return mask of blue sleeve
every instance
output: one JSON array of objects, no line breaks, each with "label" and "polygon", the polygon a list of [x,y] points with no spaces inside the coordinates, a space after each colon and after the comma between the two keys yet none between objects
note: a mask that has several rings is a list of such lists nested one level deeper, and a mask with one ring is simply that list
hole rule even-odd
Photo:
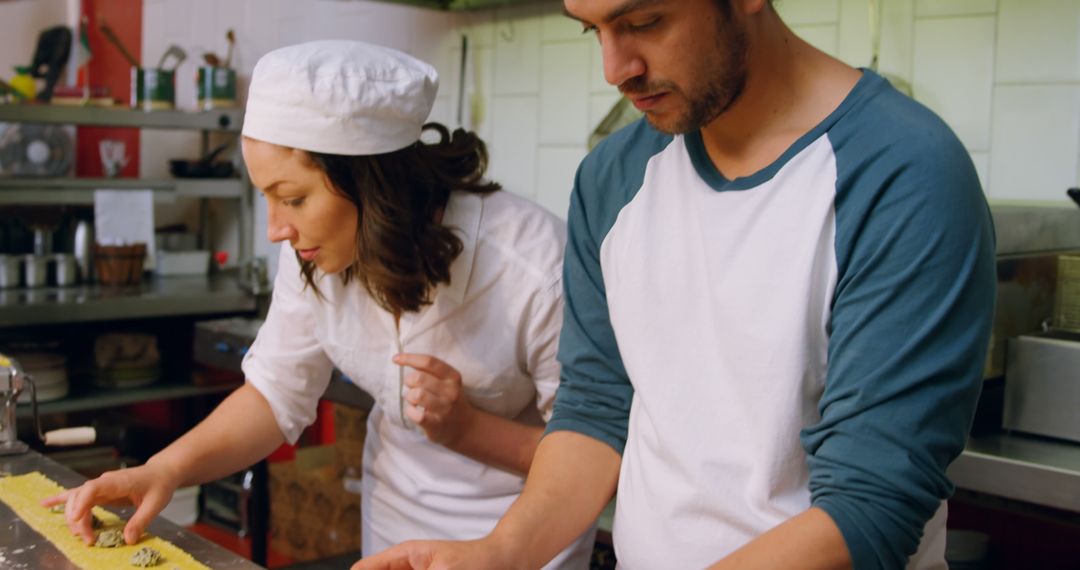
[{"label": "blue sleeve", "polygon": [[563,430],[579,432],[606,443],[621,454],[625,446],[633,389],[622,361],[610,319],[600,258],[601,245],[623,206],[630,201],[640,188],[649,157],[671,141],[670,137],[653,131],[643,120],[630,125],[604,140],[583,162],[576,175],[568,216],[568,239],[564,262],[564,319],[559,345],[558,359],[561,365],[561,376],[552,416],[545,433]]},{"label": "blue sleeve", "polygon": [[[819,409],[821,420],[800,434],[808,459],[812,504],[828,513],[843,534],[855,568],[902,568],[918,547],[925,524],[954,489],[945,470],[964,448],[982,381],[996,287],[993,234],[988,208],[968,154],[943,123],[910,130],[906,137],[879,145],[865,140],[870,135],[838,136],[837,160],[838,182],[836,213],[837,281],[829,333],[828,371]],[[864,134],[897,129],[896,124],[862,124]]]}]

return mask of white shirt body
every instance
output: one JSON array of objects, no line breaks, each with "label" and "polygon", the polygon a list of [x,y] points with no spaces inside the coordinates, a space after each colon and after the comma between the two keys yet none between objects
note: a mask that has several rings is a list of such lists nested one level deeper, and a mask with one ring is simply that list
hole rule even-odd
[{"label": "white shirt body", "polygon": [[[334,366],[376,400],[369,418],[363,459],[362,538],[365,557],[402,541],[416,539],[477,539],[487,534],[522,490],[525,477],[488,466],[429,441],[403,414],[403,369],[390,360],[400,352],[430,354],[459,370],[470,403],[483,411],[537,426],[549,419],[559,378],[559,365],[555,357],[562,320],[561,270],[565,236],[564,223],[533,203],[503,191],[485,195],[452,192],[442,223],[455,231],[465,247],[451,266],[451,284],[438,287],[430,304],[395,321],[355,280],[345,286],[338,275],[315,274],[322,299],[304,285],[293,249],[283,246],[270,313],[244,361],[245,378],[267,399],[286,438],[293,442],[315,418],[317,402],[327,385]],[[594,532],[589,531],[557,558],[552,567],[586,568]]]}]

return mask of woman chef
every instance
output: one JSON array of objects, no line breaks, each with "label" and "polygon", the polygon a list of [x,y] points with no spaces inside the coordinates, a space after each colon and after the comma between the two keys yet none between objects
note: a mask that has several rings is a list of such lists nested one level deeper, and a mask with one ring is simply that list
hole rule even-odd
[{"label": "woman chef", "polygon": [[[437,89],[437,74],[431,66],[397,51],[353,41],[320,41],[274,50],[257,62],[250,85],[243,130],[243,156],[252,180],[266,198],[269,239],[283,245],[269,313],[242,365],[247,381],[196,427],[139,467],[111,472],[45,502],[49,505],[65,501],[69,527],[91,542],[90,506],[126,499],[139,506],[124,530],[127,543],[134,543],[177,488],[218,479],[260,460],[315,420],[317,403],[335,366],[374,398],[363,456],[362,547],[366,556],[408,539],[474,539],[486,535],[518,494],[552,405],[559,374],[556,352],[562,316],[561,270],[565,225],[541,208],[481,178],[487,163],[485,146],[474,134],[425,123]],[[591,550],[590,531],[551,565],[585,569]]]}]

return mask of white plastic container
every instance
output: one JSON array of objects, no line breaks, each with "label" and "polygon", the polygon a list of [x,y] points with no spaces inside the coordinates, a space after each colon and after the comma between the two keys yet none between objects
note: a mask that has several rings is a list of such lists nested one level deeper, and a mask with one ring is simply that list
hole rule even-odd
[{"label": "white plastic container", "polygon": [[162,276],[185,275],[204,275],[209,271],[210,252],[206,250],[180,251],[157,250],[157,259],[156,273]]},{"label": "white plastic container", "polygon": [[160,516],[180,526],[191,526],[197,521],[198,517],[199,496],[200,486],[194,486],[177,489],[169,503],[160,514]]}]

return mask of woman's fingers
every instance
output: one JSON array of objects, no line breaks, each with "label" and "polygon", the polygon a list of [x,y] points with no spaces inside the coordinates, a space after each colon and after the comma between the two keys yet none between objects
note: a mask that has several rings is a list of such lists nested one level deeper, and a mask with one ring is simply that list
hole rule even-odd
[{"label": "woman's fingers", "polygon": [[422,427],[426,427],[427,422],[425,421],[426,417],[426,410],[417,406],[409,405],[405,407],[405,415],[414,423]]},{"label": "woman's fingers", "polygon": [[[94,544],[95,538],[92,526],[92,518],[85,512],[78,514],[77,508],[80,503],[80,496],[84,490],[80,487],[69,492],[68,499],[65,505],[65,518],[69,528],[74,534],[82,539],[87,545]],[[89,511],[89,507],[84,510]]]},{"label": "woman's fingers", "polygon": [[48,508],[62,503],[66,504],[67,498],[71,491],[69,490],[60,493],[51,497],[46,498],[41,501],[40,504],[43,507]]},{"label": "woman's fingers", "polygon": [[401,353],[394,356],[393,360],[396,364],[413,368],[419,371],[425,372],[439,378],[446,378],[454,376],[461,377],[455,369],[443,361],[431,355],[407,353]]},{"label": "woman's fingers", "polygon": [[143,534],[143,532],[157,514],[163,510],[171,498],[171,496],[164,496],[160,493],[149,493],[141,502],[135,512],[125,525],[124,530],[124,537],[127,544],[135,544]]},{"label": "woman's fingers", "polygon": [[440,398],[449,401],[457,399],[462,389],[460,379],[455,377],[445,378],[437,377],[425,372],[415,371],[407,373],[404,382],[406,386],[412,389],[419,388],[434,394]]}]

